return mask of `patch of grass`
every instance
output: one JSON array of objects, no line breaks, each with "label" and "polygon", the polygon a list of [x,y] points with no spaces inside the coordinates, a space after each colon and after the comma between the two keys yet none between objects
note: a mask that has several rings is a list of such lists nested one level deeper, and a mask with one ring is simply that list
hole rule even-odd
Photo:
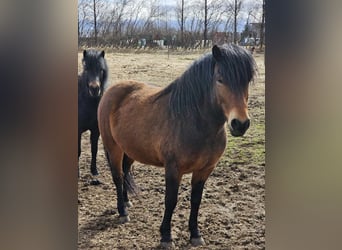
[{"label": "patch of grass", "polygon": [[188,60],[193,61],[197,58],[184,57],[186,58],[179,58],[182,60]]},{"label": "patch of grass", "polygon": [[241,137],[232,137],[229,133],[227,130],[227,144],[226,149],[220,161],[219,165],[244,164],[265,165],[265,123],[258,123],[260,124],[255,124],[250,128],[245,136]]}]

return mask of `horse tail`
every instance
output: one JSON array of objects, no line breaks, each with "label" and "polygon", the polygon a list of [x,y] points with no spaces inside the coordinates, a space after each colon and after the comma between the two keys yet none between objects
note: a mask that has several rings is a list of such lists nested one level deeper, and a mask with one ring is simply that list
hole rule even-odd
[{"label": "horse tail", "polygon": [[109,167],[111,164],[108,152],[106,151],[108,150],[104,150],[105,152],[105,154]]},{"label": "horse tail", "polygon": [[[122,164],[124,175],[124,181],[126,185],[127,189],[127,191],[131,194],[138,195],[140,192],[140,188],[136,185],[131,168],[131,164],[134,162],[125,154],[124,153],[123,164]],[[105,149],[105,153],[109,167],[111,164],[110,158],[108,153]]]},{"label": "horse tail", "polygon": [[134,161],[125,154],[124,153],[123,163],[124,181],[126,185],[127,191],[132,194],[137,195],[140,193],[140,190],[138,186],[136,185],[134,177],[132,171],[131,166]]}]

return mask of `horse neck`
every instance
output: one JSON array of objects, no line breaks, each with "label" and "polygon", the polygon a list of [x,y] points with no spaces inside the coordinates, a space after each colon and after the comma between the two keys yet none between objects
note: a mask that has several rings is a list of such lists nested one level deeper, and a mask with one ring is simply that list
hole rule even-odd
[{"label": "horse neck", "polygon": [[200,115],[194,116],[192,120],[200,130],[207,130],[211,129],[212,130],[218,130],[223,127],[226,121],[226,118],[221,107],[217,104],[216,100],[214,100],[213,103],[207,104],[209,103],[203,105]]},{"label": "horse neck", "polygon": [[[187,124],[192,124],[192,127],[196,128],[197,131],[201,131],[208,135],[209,130],[213,133],[223,127],[226,121],[226,118],[223,111],[221,107],[218,103],[216,96],[211,100],[205,100],[199,107],[199,112],[194,113],[185,115],[186,116],[172,114],[172,112],[168,112],[170,120],[177,124],[181,127],[189,125]],[[170,98],[171,92],[163,97],[161,101],[167,104]]]},{"label": "horse neck", "polygon": [[216,127],[222,127],[225,122],[225,118],[221,108],[218,104],[216,92],[213,81],[214,65],[212,57],[206,55],[206,57],[195,63],[177,79],[159,92],[153,97],[153,102],[163,103],[167,110],[171,119],[182,126],[182,123],[192,123],[199,128],[205,128],[213,126]]},{"label": "horse neck", "polygon": [[170,94],[170,108],[172,113],[184,115],[185,114],[194,114],[199,113],[202,108],[203,103],[211,103],[213,96],[213,87],[212,83],[213,79],[213,63],[211,58],[206,58],[195,63],[177,79],[173,82],[167,87],[163,90],[161,95],[166,94]]}]

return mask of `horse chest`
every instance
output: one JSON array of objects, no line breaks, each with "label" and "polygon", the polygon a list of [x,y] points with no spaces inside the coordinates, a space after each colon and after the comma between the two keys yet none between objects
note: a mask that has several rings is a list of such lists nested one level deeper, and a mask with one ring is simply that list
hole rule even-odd
[{"label": "horse chest", "polygon": [[78,112],[78,119],[79,127],[83,127],[85,129],[90,129],[93,127],[97,126],[97,112],[98,104],[96,103],[90,104],[92,103],[79,103]]},{"label": "horse chest", "polygon": [[184,152],[189,152],[189,154],[192,158],[201,159],[208,159],[208,161],[211,161],[212,157],[214,160],[220,157],[223,152],[225,148],[226,144],[226,140],[224,137],[220,138],[218,139],[220,140],[203,140],[201,144],[194,146],[192,143],[192,147],[188,147],[187,151],[184,147]]},{"label": "horse chest", "polygon": [[225,149],[226,145],[226,138],[224,129],[213,135],[202,134],[195,136],[195,134],[189,134],[180,138],[174,138],[179,142],[172,142],[172,144],[177,146],[168,149],[167,154],[172,157],[165,157],[174,160],[181,166],[184,173],[189,173],[197,169],[207,167],[211,167],[216,164],[223,153]]}]

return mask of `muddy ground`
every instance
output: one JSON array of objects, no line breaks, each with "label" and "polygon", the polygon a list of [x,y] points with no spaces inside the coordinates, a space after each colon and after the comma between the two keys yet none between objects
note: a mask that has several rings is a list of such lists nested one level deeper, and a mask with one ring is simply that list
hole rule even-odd
[{"label": "muddy ground", "polygon": [[[250,89],[249,107],[252,122],[250,128],[243,138],[234,138],[228,134],[228,142],[226,150],[219,163],[206,183],[199,214],[199,226],[206,244],[196,249],[265,249],[265,107],[265,80],[264,58],[263,54],[254,54],[259,70],[258,77]],[[134,207],[129,209],[131,221],[123,225],[118,223],[116,204],[116,192],[104,154],[101,141],[99,141],[99,149],[97,161],[100,174],[99,178],[102,184],[98,186],[90,185],[90,152],[89,133],[84,133],[82,140],[82,153],[79,161],[80,177],[78,184],[78,222],[79,234],[78,249],[158,249],[159,239],[159,227],[162,220],[164,208],[164,172],[162,168],[134,163],[134,175],[137,183],[142,191],[138,197],[130,197]],[[155,53],[107,53],[106,57],[110,72],[109,79],[111,83],[124,79],[133,79],[161,86],[165,86],[178,76],[190,65],[192,61],[200,57],[200,52],[183,54],[171,53],[169,57],[165,52]],[[176,249],[190,249],[188,226],[188,219],[190,212],[190,175],[185,175],[181,183],[178,203],[173,216],[172,225],[172,232]],[[81,63],[82,53],[79,53],[79,70],[81,70]]]}]

